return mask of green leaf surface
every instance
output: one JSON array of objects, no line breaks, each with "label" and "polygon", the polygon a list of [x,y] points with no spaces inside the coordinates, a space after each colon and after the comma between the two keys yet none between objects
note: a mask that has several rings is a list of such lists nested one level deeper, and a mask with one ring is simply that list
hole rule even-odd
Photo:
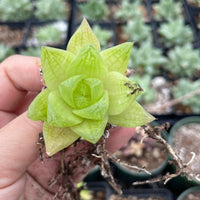
[{"label": "green leaf surface", "polygon": [[125,74],[128,64],[132,48],[133,44],[132,42],[127,42],[122,44],[121,44],[105,50],[100,53],[103,59],[105,65],[108,69],[108,71],[116,71],[120,73]]},{"label": "green leaf surface", "polygon": [[86,19],[84,18],[81,24],[77,30],[73,35],[69,41],[67,48],[67,51],[69,51],[73,53],[73,54],[77,54],[84,46],[89,44],[93,44],[98,51],[100,51],[100,46],[99,42],[89,25]]},{"label": "green leaf surface", "polygon": [[108,110],[109,102],[108,94],[105,90],[105,92],[102,98],[98,101],[90,106],[80,110],[73,110],[73,113],[79,116],[87,119],[100,120],[104,118]]},{"label": "green leaf surface", "polygon": [[78,124],[82,122],[82,119],[72,113],[72,109],[64,102],[57,91],[54,91],[50,93],[48,99],[47,120],[48,123],[53,126],[60,127],[67,127],[72,126]]},{"label": "green leaf surface", "polygon": [[73,76],[60,84],[59,87],[59,89],[61,96],[66,103],[73,108],[75,108],[74,96],[74,92],[76,89],[79,83],[84,77],[83,75],[76,75],[78,76]]},{"label": "green leaf surface", "polygon": [[42,47],[41,52],[41,57],[42,69],[45,82],[45,83],[50,90],[52,90],[56,89],[61,82],[65,80],[66,80],[67,76],[66,71],[74,56],[73,54],[64,50],[52,48],[50,47]]},{"label": "green leaf surface", "polygon": [[84,121],[80,124],[75,126],[70,127],[73,131],[86,140],[92,143],[96,143],[100,139],[104,132],[108,119],[107,115],[103,120],[89,120],[89,119]]},{"label": "green leaf surface", "polygon": [[46,121],[47,119],[47,108],[48,96],[50,92],[48,89],[43,90],[39,95],[36,96],[36,97],[30,105],[28,111],[28,115],[27,113],[28,118],[29,118],[35,121]]},{"label": "green leaf surface", "polygon": [[108,122],[115,125],[125,127],[135,127],[143,125],[151,122],[155,120],[155,118],[147,112],[144,109],[140,104],[135,101],[128,107],[128,108],[118,115],[110,116]]},{"label": "green leaf surface", "polygon": [[86,75],[87,78],[97,78],[101,80],[104,80],[107,75],[107,71],[108,71],[104,64],[102,59],[99,53],[93,45],[88,45],[84,47],[83,47],[79,53],[76,56],[71,63],[66,72],[69,78],[70,77],[76,75]]},{"label": "green leaf surface", "polygon": [[139,85],[129,79],[123,75],[117,72],[109,72],[108,77],[104,83],[104,86],[107,91],[108,91],[109,97],[109,105],[108,114],[111,115],[117,115],[124,111],[137,97],[141,92],[142,90]]},{"label": "green leaf surface", "polygon": [[47,155],[50,156],[51,156],[70,145],[80,137],[69,128],[61,128],[52,126],[46,122],[45,122],[43,126],[43,133],[46,149]]}]

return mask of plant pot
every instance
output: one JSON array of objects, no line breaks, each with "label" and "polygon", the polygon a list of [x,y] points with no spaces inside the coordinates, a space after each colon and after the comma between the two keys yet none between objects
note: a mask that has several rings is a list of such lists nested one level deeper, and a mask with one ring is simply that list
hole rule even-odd
[{"label": "plant pot", "polygon": [[[180,120],[176,123],[175,124],[170,131],[169,139],[169,143],[176,152],[181,151],[182,151],[181,159],[186,163],[190,161],[193,155],[189,152],[194,152],[196,153],[196,157],[198,157],[199,153],[197,152],[199,148],[200,142],[198,133],[200,133],[200,117],[198,116],[193,116],[191,117],[187,117]],[[190,181],[185,177],[180,176],[178,177],[173,179],[168,183],[171,187],[177,191],[179,190],[180,191],[189,187],[196,185],[200,185],[199,181],[193,178],[192,177]],[[199,164],[198,158],[194,158],[193,162],[189,165],[193,168],[193,172],[189,167],[185,172],[189,174],[191,173],[196,174],[197,174],[199,168],[200,170],[200,167],[198,167],[198,162]],[[172,166],[172,170],[174,171],[176,170],[175,166]],[[194,134],[192,131],[194,128]],[[196,168],[193,166],[197,166]],[[199,145],[198,143],[199,140]]]},{"label": "plant pot", "polygon": [[178,200],[199,200],[200,198],[200,186],[195,186],[197,187],[192,187],[186,190],[182,193],[180,195],[177,199]]},{"label": "plant pot", "polygon": [[123,191],[123,195],[111,194],[109,200],[143,200],[172,200],[173,198],[172,194],[169,190],[165,189],[134,189],[130,190],[125,190]]},{"label": "plant pot", "polygon": [[[154,177],[162,173],[165,168],[167,165],[168,161],[168,157],[169,157],[167,152],[162,152],[162,150],[166,150],[164,146],[156,146],[156,147],[153,145],[161,145],[153,140],[151,140],[152,144],[150,143],[151,146],[149,148],[149,141],[144,139],[143,143],[141,145],[140,140],[136,145],[136,149],[141,147],[139,146],[144,144],[142,151],[143,151],[139,159],[135,155],[131,155],[131,159],[135,159],[137,163],[135,164],[131,163],[127,160],[125,161],[121,156],[119,157],[116,154],[117,158],[119,158],[123,161],[132,165],[135,165],[139,167],[143,167],[144,165],[139,166],[139,164],[144,163],[144,161],[148,164],[154,164],[148,166],[152,169],[149,169],[147,165],[146,169],[150,171],[151,175],[144,172],[132,171],[134,170],[123,166],[116,163],[113,163],[116,169],[116,175],[121,181],[125,183],[125,185],[129,185],[134,182],[137,181],[142,181],[153,178]],[[162,133],[163,138],[167,139],[167,132],[163,130]],[[159,157],[155,158],[154,154],[157,154],[158,156]],[[160,161],[161,162],[157,163],[156,163],[159,159]],[[129,145],[131,145],[130,141],[132,140],[132,139],[129,141]],[[146,160],[146,158],[152,159],[150,160]],[[153,126],[155,126],[155,123],[153,123]],[[122,151],[122,150],[123,149],[119,150]]]}]

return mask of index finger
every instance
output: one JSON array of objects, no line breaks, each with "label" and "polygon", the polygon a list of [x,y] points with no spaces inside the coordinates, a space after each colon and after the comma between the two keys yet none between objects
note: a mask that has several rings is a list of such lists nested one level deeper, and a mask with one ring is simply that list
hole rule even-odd
[{"label": "index finger", "polygon": [[38,63],[40,63],[40,59],[36,57],[32,57],[19,55],[15,55],[8,58],[0,64],[0,110],[8,112],[13,112],[17,107],[23,99],[27,93],[27,91],[40,91],[42,87],[42,84],[40,80],[41,78],[39,72],[39,68],[37,64]]}]

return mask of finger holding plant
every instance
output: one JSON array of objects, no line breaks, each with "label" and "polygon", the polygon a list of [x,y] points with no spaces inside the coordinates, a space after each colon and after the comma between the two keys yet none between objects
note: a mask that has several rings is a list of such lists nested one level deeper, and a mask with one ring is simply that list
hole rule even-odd
[{"label": "finger holding plant", "polygon": [[125,77],[125,74],[133,44],[130,42],[124,43],[100,52],[99,40],[95,36],[85,18],[68,43],[67,51],[48,47],[42,47],[41,58],[43,75],[46,87],[34,100],[30,106],[28,112],[28,117],[36,121],[44,121],[43,132],[47,154],[50,156],[67,147],[77,140],[80,137],[92,143],[97,143],[103,134],[106,127],[107,123],[125,127],[134,127],[146,124],[154,120],[154,117],[148,113],[135,101],[137,97],[142,91],[141,87],[136,83]]}]

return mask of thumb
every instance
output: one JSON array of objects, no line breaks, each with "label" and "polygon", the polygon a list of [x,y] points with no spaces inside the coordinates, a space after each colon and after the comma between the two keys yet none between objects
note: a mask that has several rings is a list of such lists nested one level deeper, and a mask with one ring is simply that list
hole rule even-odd
[{"label": "thumb", "polygon": [[35,122],[27,118],[27,112],[25,112],[5,126],[0,130],[0,159],[1,157],[0,166],[0,188],[3,188],[12,184],[16,182],[23,174],[26,170],[29,165],[37,158],[38,154],[38,146],[37,148],[38,135],[42,130],[42,122]]}]

